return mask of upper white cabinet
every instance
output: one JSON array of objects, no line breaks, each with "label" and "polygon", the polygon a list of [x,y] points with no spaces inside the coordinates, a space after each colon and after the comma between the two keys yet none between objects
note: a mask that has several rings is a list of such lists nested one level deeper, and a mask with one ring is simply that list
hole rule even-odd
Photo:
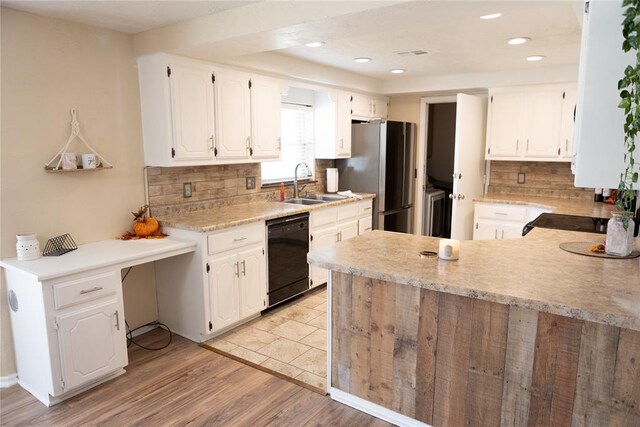
[{"label": "upper white cabinet", "polygon": [[575,106],[575,84],[562,84],[564,85],[534,86],[494,89],[489,91],[489,103],[486,158],[492,160],[568,161],[567,151],[571,145],[571,137],[565,132],[573,126],[573,110]]},{"label": "upper white cabinet", "polygon": [[367,95],[353,94],[351,98],[351,114],[352,118],[361,120],[380,119],[386,119],[388,114],[388,100],[386,99],[373,98]]},{"label": "upper white cabinet", "polygon": [[145,165],[151,166],[184,166],[254,162],[280,159],[280,132],[281,84],[277,79],[269,78],[232,70],[209,63],[163,54],[157,54],[139,58],[138,63],[141,100]]},{"label": "upper white cabinet", "polygon": [[326,92],[322,91],[317,91],[315,95],[315,103],[314,107],[315,121],[315,152],[316,158],[325,159],[347,158],[351,156],[351,96],[348,92],[334,90]]},{"label": "upper white cabinet", "polygon": [[617,188],[624,168],[624,111],[618,107],[620,99],[617,83],[622,77],[627,66],[635,62],[635,52],[622,52],[622,2],[618,0],[591,0],[588,4],[588,11],[584,13],[578,83],[578,95],[575,136],[576,146],[574,150],[576,155],[574,167],[575,185],[580,187]]}]

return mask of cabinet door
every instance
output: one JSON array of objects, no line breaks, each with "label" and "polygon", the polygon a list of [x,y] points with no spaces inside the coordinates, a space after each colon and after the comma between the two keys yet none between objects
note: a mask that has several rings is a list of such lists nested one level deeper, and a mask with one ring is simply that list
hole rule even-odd
[{"label": "cabinet door", "polygon": [[351,95],[346,92],[338,92],[337,103],[337,116],[336,120],[337,128],[337,143],[336,150],[337,158],[351,157]]},{"label": "cabinet door", "polygon": [[573,135],[576,110],[576,97],[577,91],[574,89],[569,89],[564,92],[564,97],[562,105],[561,132],[560,142],[561,158],[569,160],[572,158],[573,150]]},{"label": "cabinet door", "polygon": [[[337,230],[335,226],[330,226],[324,228],[312,231],[311,234],[310,250],[313,250],[332,245],[336,243],[338,239],[337,236]],[[314,287],[327,282],[327,270],[312,265],[310,269],[311,286]]]},{"label": "cabinet door", "polygon": [[351,115],[355,117],[367,119],[372,117],[372,105],[370,97],[363,95],[357,94],[353,94],[351,98]]},{"label": "cabinet door", "polygon": [[515,224],[503,223],[499,232],[499,238],[503,240],[506,239],[513,239],[522,238],[522,232],[525,224],[513,223]]},{"label": "cabinet door", "polygon": [[244,318],[257,313],[266,308],[266,269],[264,251],[262,245],[257,245],[243,250],[239,252],[238,257],[240,264],[240,318]]},{"label": "cabinet door", "polygon": [[490,222],[481,220],[476,220],[475,224],[473,236],[473,240],[494,240],[499,239],[498,232],[498,224]]},{"label": "cabinet door", "polygon": [[175,151],[174,160],[199,160],[212,159],[214,128],[214,94],[212,78],[212,73],[200,69],[171,65],[170,84],[172,124],[173,128],[173,147]]},{"label": "cabinet door", "polygon": [[366,217],[360,218],[358,221],[358,235],[364,234],[364,233],[372,231],[372,219],[371,215]]},{"label": "cabinet door", "polygon": [[339,241],[343,241],[358,235],[358,219],[353,220],[345,223],[338,224],[337,229],[338,227]]},{"label": "cabinet door", "polygon": [[523,110],[526,100],[526,94],[519,92],[507,92],[503,93],[494,93],[490,98],[488,118],[487,151],[487,159],[496,159],[514,157],[519,156],[523,147],[522,135],[520,133]]},{"label": "cabinet door", "polygon": [[529,98],[525,131],[523,136],[525,139],[525,157],[538,159],[557,158],[560,156],[559,148],[560,142],[560,130],[562,111],[562,91],[557,89],[555,90],[540,90],[530,93]]},{"label": "cabinet door", "polygon": [[267,79],[258,77],[251,79],[251,117],[252,157],[262,159],[279,159],[281,150],[281,135],[280,131],[281,125],[281,93],[280,88],[275,80]]},{"label": "cabinet door", "polygon": [[125,333],[124,315],[121,300],[116,297],[80,310],[76,310],[56,317],[59,341],[62,373],[65,392],[123,367],[128,363]]},{"label": "cabinet door", "polygon": [[377,118],[386,119],[388,115],[388,105],[386,100],[373,99],[371,102],[372,110],[372,117]]},{"label": "cabinet door", "polygon": [[250,153],[250,98],[249,79],[247,74],[224,71],[216,71],[215,77],[217,138],[215,146],[217,150],[217,159],[249,159]]},{"label": "cabinet door", "polygon": [[213,321],[214,330],[218,330],[227,326],[239,320],[240,316],[239,309],[239,281],[240,267],[236,251],[231,253],[227,252],[210,258],[210,270],[209,274],[210,288],[210,304]]}]

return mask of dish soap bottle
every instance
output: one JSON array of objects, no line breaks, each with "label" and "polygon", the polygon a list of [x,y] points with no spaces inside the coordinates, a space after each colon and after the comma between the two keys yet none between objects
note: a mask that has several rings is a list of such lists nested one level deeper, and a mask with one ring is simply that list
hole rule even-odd
[{"label": "dish soap bottle", "polygon": [[285,183],[281,182],[279,190],[280,192],[280,200],[281,202],[285,200],[285,191],[284,184]]}]

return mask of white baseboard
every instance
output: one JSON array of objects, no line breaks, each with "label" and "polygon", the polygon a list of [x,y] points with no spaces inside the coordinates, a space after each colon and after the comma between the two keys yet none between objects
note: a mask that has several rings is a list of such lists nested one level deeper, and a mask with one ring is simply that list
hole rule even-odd
[{"label": "white baseboard", "polygon": [[12,386],[18,383],[18,378],[16,373],[0,377],[0,388],[7,388]]},{"label": "white baseboard", "polygon": [[136,330],[131,334],[134,338],[136,337],[143,334],[148,332],[154,329],[160,327],[156,325],[146,325],[148,326],[139,327],[141,328]]},{"label": "white baseboard", "polygon": [[335,388],[331,387],[330,390],[330,396],[332,399],[358,410],[398,426],[405,427],[432,427],[432,426],[391,410]]}]

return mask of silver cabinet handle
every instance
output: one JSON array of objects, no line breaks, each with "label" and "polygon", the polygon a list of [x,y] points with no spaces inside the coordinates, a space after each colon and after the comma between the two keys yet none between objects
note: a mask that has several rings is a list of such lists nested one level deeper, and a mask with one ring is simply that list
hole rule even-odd
[{"label": "silver cabinet handle", "polygon": [[344,142],[343,138],[340,138],[340,148],[344,148]]},{"label": "silver cabinet handle", "polygon": [[242,260],[242,272],[243,276],[246,276],[246,265],[245,260]]},{"label": "silver cabinet handle", "polygon": [[119,332],[120,329],[119,314],[118,310],[117,309],[114,314],[115,314],[116,320],[116,328]]},{"label": "silver cabinet handle", "polygon": [[364,211],[367,211],[372,210],[372,207],[370,206],[365,208],[364,207]]},{"label": "silver cabinet handle", "polygon": [[98,291],[103,289],[103,287],[99,287],[97,286],[91,289],[84,289],[80,291],[80,294],[86,294]]},{"label": "silver cabinet handle", "polygon": [[495,229],[494,240],[497,240],[497,231],[499,230]]},{"label": "silver cabinet handle", "polygon": [[494,212],[495,215],[502,216],[506,216],[509,214],[502,212]]},{"label": "silver cabinet handle", "polygon": [[245,141],[246,148],[249,149],[250,147],[250,137],[247,137]]},{"label": "silver cabinet handle", "polygon": [[280,150],[281,150],[281,137],[277,138],[277,149]]},{"label": "silver cabinet handle", "polygon": [[519,148],[519,139],[517,139],[516,142],[516,153],[518,152]]},{"label": "silver cabinet handle", "polygon": [[243,241],[247,239],[247,237],[243,237],[239,238],[235,238],[234,237],[233,242],[238,242]]},{"label": "silver cabinet handle", "polygon": [[365,231],[371,231],[372,229],[372,227],[368,227],[363,230]]},{"label": "silver cabinet handle", "polygon": [[529,146],[529,139],[527,139],[526,142],[526,151],[528,154]]},{"label": "silver cabinet handle", "polygon": [[565,141],[565,153],[569,152],[568,151],[568,142],[569,144],[568,137]]},{"label": "silver cabinet handle", "polygon": [[214,148],[214,139],[213,135],[209,137],[209,139],[211,142],[210,148],[213,152]]},{"label": "silver cabinet handle", "polygon": [[375,103],[371,104],[373,105],[373,112],[375,115],[376,111],[376,105]]},{"label": "silver cabinet handle", "polygon": [[239,277],[239,263],[237,262],[236,261],[235,266],[236,270],[235,275],[237,277]]},{"label": "silver cabinet handle", "polygon": [[502,230],[501,235],[501,239],[504,240],[504,230]]}]

